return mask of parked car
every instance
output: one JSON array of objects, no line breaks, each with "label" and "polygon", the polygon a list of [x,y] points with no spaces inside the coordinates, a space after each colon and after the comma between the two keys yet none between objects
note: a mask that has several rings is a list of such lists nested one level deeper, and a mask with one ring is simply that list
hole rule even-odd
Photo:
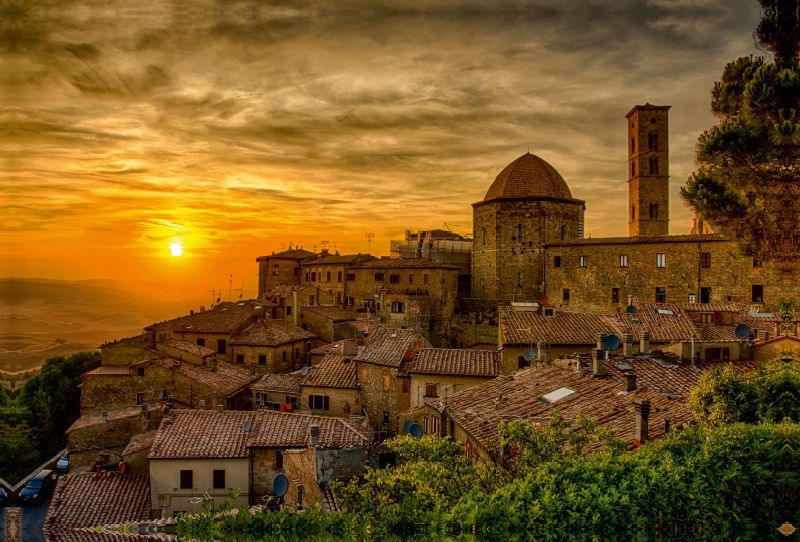
[{"label": "parked car", "polygon": [[56,472],[60,474],[67,474],[69,471],[69,453],[67,452],[61,457],[57,463],[56,468]]},{"label": "parked car", "polygon": [[42,470],[34,477],[30,479],[19,495],[19,502],[22,504],[38,504],[44,501],[52,490],[54,485],[54,473],[50,470]]},{"label": "parked car", "polygon": [[4,505],[8,503],[8,498],[7,494],[4,489],[0,486],[0,505]]}]

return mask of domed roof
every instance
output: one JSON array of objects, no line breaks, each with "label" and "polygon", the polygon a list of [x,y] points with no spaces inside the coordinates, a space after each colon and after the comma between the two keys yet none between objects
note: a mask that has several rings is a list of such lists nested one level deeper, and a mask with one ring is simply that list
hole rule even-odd
[{"label": "domed roof", "polygon": [[566,183],[559,173],[548,163],[537,156],[527,153],[511,163],[500,172],[486,194],[484,201],[488,201],[500,198],[512,198],[545,197],[563,199],[572,199],[571,193]]}]

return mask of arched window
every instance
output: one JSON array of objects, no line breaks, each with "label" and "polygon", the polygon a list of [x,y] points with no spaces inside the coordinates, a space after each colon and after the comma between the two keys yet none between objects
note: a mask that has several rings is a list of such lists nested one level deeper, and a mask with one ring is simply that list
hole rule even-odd
[{"label": "arched window", "polygon": [[632,162],[631,165],[631,177],[635,177],[636,175],[636,166],[635,162]]},{"label": "arched window", "polygon": [[656,133],[652,133],[648,134],[648,146],[649,150],[654,151],[658,151],[658,134]]},{"label": "arched window", "polygon": [[279,268],[277,264],[272,266],[272,273],[275,277],[276,276],[279,274]]},{"label": "arched window", "polygon": [[635,220],[636,218],[636,206],[634,205],[632,205],[631,210],[631,220]]},{"label": "arched window", "polygon": [[518,224],[517,239],[518,243],[522,243],[523,241],[523,228],[522,224]]},{"label": "arched window", "polygon": [[650,158],[649,161],[649,174],[654,175],[658,175],[659,173],[659,167],[658,158]]},{"label": "arched window", "polygon": [[631,153],[633,153],[636,151],[635,142],[635,137],[634,135],[631,139]]},{"label": "arched window", "polygon": [[566,225],[562,225],[561,228],[561,240],[565,240],[567,237],[567,229]]}]

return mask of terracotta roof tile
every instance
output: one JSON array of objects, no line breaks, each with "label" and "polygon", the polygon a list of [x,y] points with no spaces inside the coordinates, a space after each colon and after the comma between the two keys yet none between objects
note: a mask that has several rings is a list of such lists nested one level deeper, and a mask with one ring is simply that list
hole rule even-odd
[{"label": "terracotta roof tile", "polygon": [[248,420],[254,423],[257,412],[195,410],[197,411],[176,411],[162,421],[147,459],[232,458],[247,457],[246,442],[251,432],[245,432],[244,425]]},{"label": "terracotta roof tile", "polygon": [[53,542],[119,542],[148,540],[144,536],[101,533],[92,532],[91,528],[101,525],[148,521],[150,513],[150,498],[149,477],[125,475],[93,480],[93,473],[77,472],[59,477],[54,494],[49,507],[42,531],[46,540]]},{"label": "terracotta roof tile", "polygon": [[444,349],[424,348],[419,350],[412,364],[410,371],[412,373],[446,375],[478,376],[493,377],[500,374],[499,351]]},{"label": "terracotta roof tile", "polygon": [[[107,421],[111,422],[124,419],[141,416],[143,412],[140,404],[135,406],[127,406],[107,411]],[[96,413],[88,414],[83,416],[77,420],[67,429],[66,433],[68,434],[74,431],[103,424],[101,411]],[[149,411],[160,409],[161,403],[154,403],[147,406]]]},{"label": "terracotta roof tile", "polygon": [[150,330],[157,328],[196,333],[217,333],[232,334],[242,326],[247,324],[248,320],[253,320],[261,313],[254,308],[259,305],[257,301],[247,300],[240,303],[221,303],[212,310],[201,312],[152,325],[146,329]]},{"label": "terracotta roof tile", "polygon": [[555,168],[537,156],[527,153],[513,161],[500,172],[484,197],[484,201],[506,198],[547,197],[563,199],[572,199],[571,193],[565,181]]},{"label": "terracotta roof tile", "polygon": [[331,320],[335,323],[356,320],[358,315],[354,312],[343,309],[339,307],[328,305],[320,305],[318,306],[307,306],[302,308],[302,311],[308,311]]},{"label": "terracotta roof tile", "polygon": [[428,258],[393,258],[385,259],[381,258],[364,262],[358,265],[354,265],[353,268],[364,269],[421,269],[419,268],[453,269],[458,270],[458,266],[449,265],[434,261]]},{"label": "terracotta roof tile", "polygon": [[295,341],[308,340],[317,338],[318,336],[281,319],[267,319],[255,323],[237,335],[229,344],[234,345],[276,346]]},{"label": "terracotta roof tile", "polygon": [[736,304],[708,303],[687,303],[681,305],[684,310],[688,312],[734,312],[738,313],[740,309],[738,308]]},{"label": "terracotta roof tile", "polygon": [[405,358],[406,352],[414,347],[415,342],[419,340],[424,348],[431,345],[415,330],[403,329],[392,329],[380,328],[370,332],[368,344],[356,361],[398,367]]},{"label": "terracotta roof tile", "polygon": [[493,351],[498,351],[498,345],[495,343],[478,343],[466,348],[469,350]]},{"label": "terracotta roof tile", "polygon": [[301,382],[302,378],[298,372],[289,374],[267,374],[262,376],[260,380],[253,385],[251,390],[261,392],[272,392],[301,393]]},{"label": "terracotta roof tile", "polygon": [[709,324],[698,324],[697,326],[700,332],[702,342],[734,342],[739,340],[735,335],[735,326],[731,325]]},{"label": "terracotta roof tile", "polygon": [[347,264],[355,264],[366,261],[376,259],[374,256],[362,254],[355,254],[353,255],[332,255],[321,257],[318,259],[304,262],[304,266],[330,265]]},{"label": "terracotta roof tile", "polygon": [[202,358],[214,356],[217,352],[211,349],[188,342],[175,339],[172,339],[165,341],[164,345]]},{"label": "terracotta roof tile", "polygon": [[154,441],[156,435],[156,431],[150,431],[150,432],[139,434],[130,439],[128,444],[121,454],[122,457],[130,454],[150,448]]},{"label": "terracotta roof tile", "polygon": [[258,419],[256,427],[248,441],[248,447],[265,448],[295,448],[308,446],[310,442],[310,425],[315,424],[320,427],[319,446],[323,448],[336,448],[366,445],[372,443],[372,431],[366,418],[353,419],[278,412],[261,409],[258,413]]},{"label": "terracotta roof tile", "polygon": [[570,239],[551,242],[544,246],[548,247],[587,245],[633,244],[655,243],[657,244],[670,243],[703,242],[727,241],[727,239],[717,234],[695,234],[691,235],[660,235],[621,237],[596,238],[578,239]]},{"label": "terracotta roof tile", "polygon": [[691,341],[692,336],[699,340],[700,332],[680,304],[652,303],[633,303],[637,310],[635,314],[623,313],[615,315],[619,338],[626,332],[632,334],[634,341],[639,341],[642,333],[647,330],[650,334],[650,342],[667,343],[675,341]]},{"label": "terracotta roof tile", "polygon": [[502,329],[505,344],[519,344],[531,346],[535,348],[538,341],[544,341],[549,344],[586,345],[596,343],[596,334],[601,333],[609,334],[617,331],[613,316],[588,313],[561,311],[555,311],[553,316],[545,316],[540,312],[516,311],[509,307],[501,307],[501,314],[500,325]]},{"label": "terracotta roof tile", "polygon": [[315,257],[318,255],[313,252],[308,251],[301,249],[289,249],[281,252],[266,256],[261,256],[256,259],[256,261],[259,261],[273,258],[278,259],[304,259],[310,257]]},{"label": "terracotta roof tile", "polygon": [[229,395],[240,390],[259,378],[258,376],[251,376],[247,369],[222,361],[217,361],[217,372],[204,365],[195,365],[189,362],[183,362],[168,356],[161,357],[140,362],[134,365],[155,364],[167,369],[178,372],[186,377],[224,394]]},{"label": "terracotta roof tile", "polygon": [[335,354],[349,356],[353,356],[357,355],[358,349],[358,338],[348,338],[321,346],[310,351],[310,354],[316,355]]},{"label": "terracotta roof tile", "polygon": [[356,376],[356,370],[357,366],[356,362],[352,361],[351,356],[345,356],[330,354],[324,357],[318,365],[310,368],[308,373],[302,383],[303,386],[323,387],[334,388],[353,388],[357,389]]}]

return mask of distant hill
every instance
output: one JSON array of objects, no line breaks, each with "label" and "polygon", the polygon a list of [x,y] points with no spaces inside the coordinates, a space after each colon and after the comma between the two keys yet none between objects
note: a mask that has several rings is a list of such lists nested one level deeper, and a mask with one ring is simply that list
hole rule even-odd
[{"label": "distant hill", "polygon": [[78,351],[95,349],[103,342],[139,334],[143,327],[155,322],[185,314],[191,309],[210,304],[210,297],[202,288],[185,285],[140,281],[128,283],[115,280],[64,281],[45,279],[0,278],[0,370],[8,372],[22,371],[40,366],[45,359],[57,355],[68,355]]}]

